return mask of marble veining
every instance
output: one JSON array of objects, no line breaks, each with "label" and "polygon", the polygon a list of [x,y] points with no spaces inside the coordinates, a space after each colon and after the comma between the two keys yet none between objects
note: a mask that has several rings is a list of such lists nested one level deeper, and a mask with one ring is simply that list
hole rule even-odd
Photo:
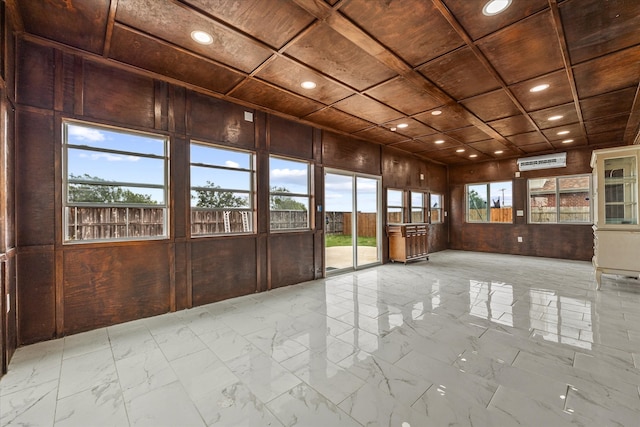
[{"label": "marble veining", "polygon": [[539,258],[455,251],[432,253],[429,261],[379,266],[172,313],[113,326],[19,348],[0,384],[0,426],[276,426],[374,426],[413,427],[436,426],[640,426],[640,283],[636,280],[605,275],[606,286],[596,292],[591,263]]}]

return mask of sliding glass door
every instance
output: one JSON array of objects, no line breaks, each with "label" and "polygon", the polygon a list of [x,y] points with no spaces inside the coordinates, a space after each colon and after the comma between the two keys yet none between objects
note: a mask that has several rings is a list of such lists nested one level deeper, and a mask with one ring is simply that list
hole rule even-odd
[{"label": "sliding glass door", "polygon": [[328,274],[334,271],[356,268],[380,262],[380,223],[379,206],[380,178],[357,174],[350,172],[327,170],[325,176],[325,270]]}]

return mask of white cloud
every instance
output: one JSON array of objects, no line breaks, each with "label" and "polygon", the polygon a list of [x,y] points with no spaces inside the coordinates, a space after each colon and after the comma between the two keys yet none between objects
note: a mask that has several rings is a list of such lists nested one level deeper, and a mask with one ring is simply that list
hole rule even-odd
[{"label": "white cloud", "polygon": [[90,155],[82,154],[81,153],[80,157],[88,157],[92,160],[98,160],[103,159],[110,162],[118,162],[122,161],[131,162],[136,162],[140,160],[140,157],[128,155],[127,156],[123,155],[118,155],[107,153],[94,153]]},{"label": "white cloud", "polygon": [[238,168],[240,167],[239,163],[230,160],[226,160],[228,161],[225,161],[225,166],[232,168]]},{"label": "white cloud", "polygon": [[306,170],[294,169],[290,169],[273,169],[271,173],[273,178],[294,178],[305,177],[306,179],[307,174]]},{"label": "white cloud", "polygon": [[73,137],[79,140],[102,141],[106,139],[104,134],[98,130],[90,128],[69,125],[68,128],[69,136]]}]

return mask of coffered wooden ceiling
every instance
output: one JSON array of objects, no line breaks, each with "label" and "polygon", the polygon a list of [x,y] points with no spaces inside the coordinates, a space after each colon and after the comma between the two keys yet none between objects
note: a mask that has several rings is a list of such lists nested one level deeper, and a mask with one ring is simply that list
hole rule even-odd
[{"label": "coffered wooden ceiling", "polygon": [[[32,0],[16,2],[26,33],[163,76],[226,99],[403,150],[447,165],[498,158],[543,154],[585,146],[598,147],[637,142],[640,119],[640,0],[515,0],[503,13],[488,17],[481,12],[486,0]],[[211,45],[200,45],[189,37],[193,30],[203,30],[214,36]],[[306,90],[299,85],[307,79],[316,82],[316,89]],[[548,83],[549,89],[531,93],[531,87]]]}]

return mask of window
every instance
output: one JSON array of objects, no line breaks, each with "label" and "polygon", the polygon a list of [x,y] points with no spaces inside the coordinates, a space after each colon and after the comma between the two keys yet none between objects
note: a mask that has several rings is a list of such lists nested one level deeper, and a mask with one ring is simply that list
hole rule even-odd
[{"label": "window", "polygon": [[63,124],[63,155],[64,167],[63,176],[64,242],[71,242],[115,240],[132,240],[167,237],[168,211],[168,142],[166,137],[65,120]]},{"label": "window", "polygon": [[443,212],[442,195],[431,193],[430,196],[430,202],[429,206],[430,216],[430,221],[433,225],[433,223],[443,223]]},{"label": "window", "polygon": [[512,223],[512,184],[509,180],[503,182],[499,182],[476,184],[470,184],[466,186],[467,202],[467,218],[468,222]]},{"label": "window", "polygon": [[309,212],[311,203],[310,166],[309,162],[297,161],[271,156],[270,161],[270,230],[306,229],[310,227],[310,222]]},{"label": "window", "polygon": [[402,223],[404,219],[403,218],[403,192],[400,190],[387,189],[387,223]]},{"label": "window", "polygon": [[591,175],[556,177],[528,179],[529,205],[529,223],[587,223],[591,222],[590,186],[591,181]]},{"label": "window", "polygon": [[425,194],[421,192],[411,192],[411,222],[420,223],[424,222],[424,208]]},{"label": "window", "polygon": [[191,203],[191,236],[201,236],[223,234],[248,233],[253,232],[254,192],[254,155],[249,152],[235,150],[199,143],[191,143],[190,149]]}]

